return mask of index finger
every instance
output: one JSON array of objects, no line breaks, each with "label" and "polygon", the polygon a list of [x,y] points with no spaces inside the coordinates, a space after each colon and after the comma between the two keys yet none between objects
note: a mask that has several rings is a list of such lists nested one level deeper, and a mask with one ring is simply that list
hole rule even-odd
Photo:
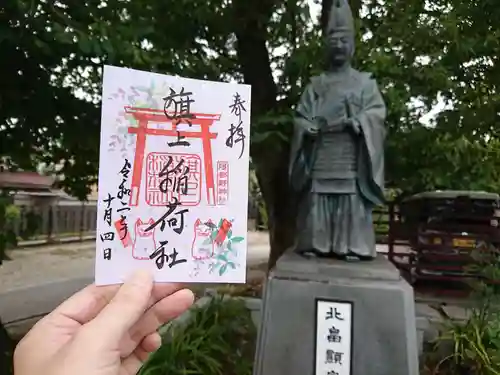
[{"label": "index finger", "polygon": [[[95,318],[117,293],[122,285],[98,286],[91,284],[69,298],[60,305],[51,313],[46,317],[50,319],[59,318],[68,319],[81,325],[85,324]],[[152,306],[157,302],[181,289],[183,285],[176,283],[155,283],[148,304],[148,308]]]}]

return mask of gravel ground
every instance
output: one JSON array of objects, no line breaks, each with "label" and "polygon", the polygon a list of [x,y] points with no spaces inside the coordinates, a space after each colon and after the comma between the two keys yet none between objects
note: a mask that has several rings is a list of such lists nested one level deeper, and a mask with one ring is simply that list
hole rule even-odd
[{"label": "gravel ground", "polygon": [[36,285],[72,277],[78,278],[87,276],[93,272],[94,264],[95,245],[93,241],[88,242],[67,244],[56,246],[18,249],[9,253],[9,256],[12,260],[4,262],[0,267],[0,293],[9,290]]},{"label": "gravel ground", "polygon": [[[38,285],[60,280],[93,276],[94,268],[94,258],[95,246],[93,241],[79,243],[67,243],[58,245],[17,249],[8,253],[12,260],[4,262],[0,267],[0,293],[14,289]],[[268,235],[264,232],[249,232],[249,259],[253,256],[260,258],[265,257],[268,246]]]},{"label": "gravel ground", "polygon": [[[4,262],[0,267],[0,293],[9,290],[37,285],[60,280],[93,276],[94,268],[94,253],[95,249],[93,241],[87,241],[45,246],[41,246],[21,248],[8,252],[12,260]],[[268,234],[264,232],[249,232],[248,242],[249,246],[249,264],[253,258],[260,260],[268,255]],[[383,245],[377,245],[379,251],[386,251]]]}]

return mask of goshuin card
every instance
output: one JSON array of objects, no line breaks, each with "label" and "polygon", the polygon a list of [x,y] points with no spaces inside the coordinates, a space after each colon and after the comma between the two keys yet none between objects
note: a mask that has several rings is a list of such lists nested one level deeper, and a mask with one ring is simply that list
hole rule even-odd
[{"label": "goshuin card", "polygon": [[95,279],[97,285],[121,283],[135,269],[145,268],[153,271],[156,282],[185,282],[236,283],[245,282],[246,273],[250,106],[251,86],[245,85],[197,80],[109,66],[105,66],[103,78],[100,159],[98,191]]}]

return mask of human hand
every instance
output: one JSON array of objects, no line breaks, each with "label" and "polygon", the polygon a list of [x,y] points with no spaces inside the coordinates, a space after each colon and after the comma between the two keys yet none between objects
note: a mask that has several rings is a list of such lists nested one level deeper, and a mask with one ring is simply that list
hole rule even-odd
[{"label": "human hand", "polygon": [[151,276],[141,270],[130,278],[121,286],[117,285],[101,287],[91,285],[72,296],[51,313],[39,321],[17,346],[14,355],[14,375],[135,375],[149,354],[158,349],[161,344],[161,338],[156,331],[162,324],[171,320],[183,313],[192,305],[194,298],[193,293],[177,284],[154,284]]}]

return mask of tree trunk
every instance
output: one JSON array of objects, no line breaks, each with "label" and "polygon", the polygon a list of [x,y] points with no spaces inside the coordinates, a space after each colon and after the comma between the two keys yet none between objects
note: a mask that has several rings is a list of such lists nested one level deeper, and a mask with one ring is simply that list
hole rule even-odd
[{"label": "tree trunk", "polygon": [[322,6],[320,18],[320,26],[323,33],[325,33],[328,23],[331,8],[333,4],[333,0],[323,0],[322,2]]},{"label": "tree trunk", "polygon": [[[267,36],[267,25],[276,4],[276,0],[239,0],[234,2],[235,20],[238,60],[242,67],[245,83],[252,85],[252,118],[257,118],[277,107],[277,89],[272,74],[269,53],[266,46]],[[253,147],[252,152],[252,159],[256,166],[257,176],[268,213],[271,250],[269,263],[271,268],[284,251],[293,242],[294,223],[293,216],[289,216],[290,210],[288,179],[288,147],[272,146],[266,145],[266,147]]]},{"label": "tree trunk", "polygon": [[267,208],[269,219],[270,242],[271,248],[268,264],[268,269],[271,269],[282,254],[293,244],[295,239],[296,219],[295,209],[289,187],[288,178],[288,171],[289,151],[287,147],[277,155],[275,151],[273,156],[264,154],[259,158],[261,187]]},{"label": "tree trunk", "polygon": [[[238,57],[246,83],[252,85],[252,119],[258,118],[277,107],[277,88],[272,75],[269,53],[266,46],[267,36],[267,26],[278,0],[235,0],[233,4],[234,16],[234,28],[237,40],[236,46]],[[292,245],[295,239],[296,217],[296,208],[292,203],[293,201],[288,182],[288,173],[289,151],[288,145],[268,145],[252,148],[252,159],[256,167],[257,176],[268,213],[269,231],[271,248],[269,262],[270,270],[284,251]],[[323,0],[323,5],[320,22],[323,28],[327,26],[332,0]],[[351,0],[355,14],[359,12],[361,0]]]}]

